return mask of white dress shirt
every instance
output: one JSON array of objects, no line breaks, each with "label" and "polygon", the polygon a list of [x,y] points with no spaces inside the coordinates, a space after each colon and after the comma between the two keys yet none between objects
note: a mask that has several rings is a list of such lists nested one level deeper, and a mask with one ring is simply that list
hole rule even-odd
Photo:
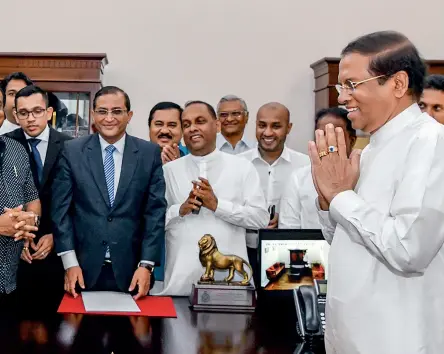
[{"label": "white dress shirt", "polygon": [[438,354],[443,353],[444,343],[444,182],[444,127],[421,110],[417,104],[413,104],[374,133],[361,156],[360,177],[355,189],[340,193],[331,202],[329,211],[319,211],[324,236],[330,243],[327,306],[326,319],[327,323],[325,339],[328,353],[351,354]]},{"label": "white dress shirt", "polygon": [[233,147],[226,139],[222,134],[223,133],[218,133],[217,136],[216,142],[216,146],[220,151],[235,155],[238,154],[242,153],[255,148],[257,146],[257,142],[250,141],[250,140],[245,137],[245,134],[238,142],[234,148]]},{"label": "white dress shirt", "polygon": [[16,125],[10,122],[5,118],[2,125],[1,124],[0,131],[0,135],[2,135],[10,132],[15,130],[16,129],[20,128],[20,126],[18,125]]},{"label": "white dress shirt", "polygon": [[307,165],[292,173],[283,194],[280,202],[279,223],[279,228],[284,229],[320,229],[321,227],[315,202],[318,196],[313,182],[311,170],[311,165]]},{"label": "white dress shirt", "polygon": [[[277,159],[271,165],[262,158],[258,148],[255,148],[241,154],[239,156],[245,158],[253,163],[259,175],[262,189],[267,203],[267,207],[275,206],[275,212],[279,213],[279,206],[281,197],[289,179],[293,171],[297,171],[301,168],[310,164],[310,160],[308,155],[295,151],[285,146],[280,157]],[[247,232],[247,246],[251,248],[258,248],[258,233],[249,231],[251,232]]]},{"label": "white dress shirt", "polygon": [[[28,135],[25,131],[23,131],[26,138],[26,140],[33,139],[40,139],[41,141],[37,145],[37,149],[40,155],[42,162],[43,167],[45,162],[48,146],[50,133],[50,129],[48,125],[47,125],[43,131],[36,137],[32,137]],[[30,152],[32,152],[31,146],[28,142],[28,147]]]},{"label": "white dress shirt", "polygon": [[[190,154],[162,166],[166,183],[166,198],[168,205],[166,217],[166,255],[164,289],[155,295],[186,296],[190,294],[193,283],[198,281],[205,271],[199,260],[199,251],[198,242],[204,234],[211,234],[215,239],[220,252],[227,255],[232,254],[248,259],[245,236],[247,228],[254,229],[264,228],[269,223],[269,216],[257,172],[252,164],[237,156],[223,153],[216,149],[211,153],[203,157],[197,157]],[[189,214],[181,217],[179,213],[180,207],[187,199],[192,188],[192,181],[197,179],[204,172],[218,200],[217,208],[214,212],[202,206],[199,214]],[[215,280],[220,280],[227,276],[227,271],[215,271]],[[237,273],[234,279],[241,280]],[[205,164],[205,168],[201,168],[201,164]]]}]

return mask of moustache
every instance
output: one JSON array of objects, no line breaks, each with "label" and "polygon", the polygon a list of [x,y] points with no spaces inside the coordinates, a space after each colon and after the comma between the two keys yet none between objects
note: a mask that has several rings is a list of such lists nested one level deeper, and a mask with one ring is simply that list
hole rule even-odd
[{"label": "moustache", "polygon": [[164,138],[172,139],[172,136],[169,134],[162,134],[158,135],[158,137],[159,139]]}]

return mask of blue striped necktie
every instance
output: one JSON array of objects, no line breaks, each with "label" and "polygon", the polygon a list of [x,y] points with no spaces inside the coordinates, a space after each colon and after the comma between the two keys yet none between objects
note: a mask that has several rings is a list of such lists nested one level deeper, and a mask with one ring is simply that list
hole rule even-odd
[{"label": "blue striped necktie", "polygon": [[[116,149],[114,145],[109,145],[105,148],[104,169],[105,179],[106,181],[109,199],[110,205],[112,208],[114,201],[114,196],[115,198],[114,191],[115,169],[113,154]],[[105,257],[106,259],[110,259],[110,253],[109,246],[107,246]]]},{"label": "blue striped necktie", "polygon": [[114,194],[115,167],[114,163],[113,154],[116,149],[114,145],[108,145],[105,149],[106,155],[105,153],[104,166],[104,170],[108,193],[110,205],[112,207],[114,200],[115,195]]}]

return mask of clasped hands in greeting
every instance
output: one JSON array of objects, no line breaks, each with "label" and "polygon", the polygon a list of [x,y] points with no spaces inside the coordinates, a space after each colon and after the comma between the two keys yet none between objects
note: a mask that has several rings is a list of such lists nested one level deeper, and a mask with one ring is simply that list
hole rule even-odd
[{"label": "clasped hands in greeting", "polygon": [[335,128],[333,124],[327,124],[325,134],[323,130],[315,130],[316,142],[312,141],[309,142],[309,155],[311,160],[313,181],[319,197],[318,199],[321,209],[328,210],[331,202],[335,196],[342,192],[349,190],[354,190],[359,178],[360,170],[360,160],[361,150],[355,150],[348,156],[344,133],[342,128],[339,127]]}]

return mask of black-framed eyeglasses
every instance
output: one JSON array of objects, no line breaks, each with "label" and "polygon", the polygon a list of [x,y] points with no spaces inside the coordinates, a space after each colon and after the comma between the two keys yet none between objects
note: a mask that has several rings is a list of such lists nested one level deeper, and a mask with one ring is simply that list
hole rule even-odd
[{"label": "black-framed eyeglasses", "polygon": [[18,111],[15,111],[16,114],[18,119],[23,120],[28,119],[29,115],[32,114],[35,119],[38,119],[43,117],[47,111],[47,108],[36,107],[31,111],[25,110],[27,109],[22,109]]},{"label": "black-framed eyeglasses", "polygon": [[350,80],[347,80],[343,83],[345,84],[336,84],[335,87],[338,93],[341,94],[342,91],[344,90],[352,92],[356,89],[357,86],[363,83],[386,76],[387,75],[381,75],[373,77],[357,82],[354,82]]},{"label": "black-framed eyeglasses", "polygon": [[96,109],[98,110],[94,110],[95,114],[100,117],[104,118],[111,114],[112,117],[117,118],[122,118],[127,111],[126,109],[115,109],[111,110],[103,109]]}]

